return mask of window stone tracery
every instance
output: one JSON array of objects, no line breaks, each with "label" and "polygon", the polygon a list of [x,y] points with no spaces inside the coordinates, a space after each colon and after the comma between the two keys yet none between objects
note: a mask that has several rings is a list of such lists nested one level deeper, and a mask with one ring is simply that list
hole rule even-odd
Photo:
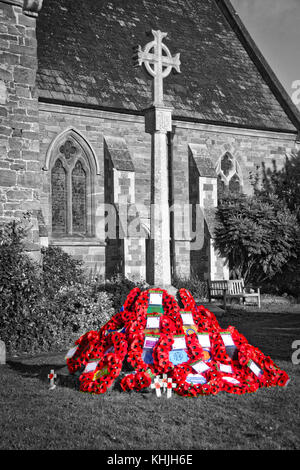
[{"label": "window stone tracery", "polygon": [[216,166],[216,172],[218,176],[218,193],[221,194],[225,192],[231,192],[238,193],[242,191],[243,183],[242,173],[239,165],[236,159],[230,152],[226,152],[219,160]]}]

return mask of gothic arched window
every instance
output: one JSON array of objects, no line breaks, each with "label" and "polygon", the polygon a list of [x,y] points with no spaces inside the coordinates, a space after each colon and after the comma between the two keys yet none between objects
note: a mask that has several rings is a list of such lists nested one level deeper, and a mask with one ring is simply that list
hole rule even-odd
[{"label": "gothic arched window", "polygon": [[241,170],[239,165],[236,159],[227,151],[219,160],[216,167],[216,172],[218,176],[218,190],[219,196],[227,192],[233,192],[237,193],[242,191],[243,182]]},{"label": "gothic arched window", "polygon": [[52,161],[51,180],[52,237],[87,237],[93,235],[92,210],[92,170],[90,161],[84,149],[76,140],[69,136],[55,148]]},{"label": "gothic arched window", "polygon": [[67,204],[66,203],[66,196],[67,194],[66,189],[67,183],[66,176],[66,172],[64,168],[60,159],[58,158],[55,163],[52,169],[51,174],[52,201],[52,231],[59,234],[63,234],[66,233],[67,224],[66,211]]},{"label": "gothic arched window", "polygon": [[241,188],[240,179],[238,175],[236,174],[234,174],[231,178],[229,182],[229,190],[230,192],[234,192],[238,193],[241,192]]}]

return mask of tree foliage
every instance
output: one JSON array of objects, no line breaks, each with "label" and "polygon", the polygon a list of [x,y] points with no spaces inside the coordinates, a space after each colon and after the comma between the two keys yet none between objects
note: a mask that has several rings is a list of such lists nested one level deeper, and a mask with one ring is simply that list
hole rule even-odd
[{"label": "tree foliage", "polygon": [[273,280],[272,289],[275,285],[279,293],[286,292],[300,298],[300,152],[292,154],[286,161],[282,168],[278,169],[275,160],[272,169],[263,167],[263,177],[261,187],[258,183],[254,185],[255,194],[261,197],[264,196],[269,198],[276,197],[285,204],[297,220],[296,228],[296,235],[294,245],[296,256],[290,259],[286,264],[281,273],[276,275]]},{"label": "tree foliage", "polygon": [[259,185],[259,180],[256,180],[256,184],[254,184],[254,190],[256,195],[270,197],[275,196],[284,203],[292,213],[296,215],[298,223],[300,224],[300,152],[291,155],[289,158],[287,156],[285,164],[282,168],[278,169],[275,159],[273,162],[273,168],[267,168],[263,164],[263,175],[261,188]]},{"label": "tree foliage", "polygon": [[226,195],[221,201],[217,210],[217,223],[215,233],[215,244],[221,255],[227,259],[234,277],[243,278],[249,282],[259,283],[267,279],[271,279],[276,273],[280,272],[289,259],[296,256],[294,246],[296,234],[295,228],[296,218],[285,205],[276,197],[269,198],[265,196],[247,196],[243,194]]}]

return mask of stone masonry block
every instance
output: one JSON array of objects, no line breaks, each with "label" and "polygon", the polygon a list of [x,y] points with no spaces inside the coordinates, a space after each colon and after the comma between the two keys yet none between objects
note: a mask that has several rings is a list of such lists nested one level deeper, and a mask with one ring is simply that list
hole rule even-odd
[{"label": "stone masonry block", "polygon": [[33,84],[35,80],[35,71],[34,69],[17,66],[14,71],[14,79],[15,83],[19,83],[27,85],[29,84]]},{"label": "stone masonry block", "polygon": [[0,15],[0,21],[8,22],[9,24],[10,22],[12,23],[16,21],[16,18],[13,7],[12,5],[1,2]]},{"label": "stone masonry block", "polygon": [[23,190],[18,189],[14,190],[11,190],[7,191],[6,196],[7,194],[7,200],[10,201],[18,200],[19,201],[25,200],[32,199],[32,191],[30,190]]},{"label": "stone masonry block", "polygon": [[38,188],[40,183],[40,173],[38,172],[30,172],[29,171],[22,173],[18,174],[18,186],[28,188]]},{"label": "stone masonry block", "polygon": [[3,169],[0,172],[0,188],[1,186],[8,187],[15,186],[17,181],[17,175],[16,171],[15,171]]}]

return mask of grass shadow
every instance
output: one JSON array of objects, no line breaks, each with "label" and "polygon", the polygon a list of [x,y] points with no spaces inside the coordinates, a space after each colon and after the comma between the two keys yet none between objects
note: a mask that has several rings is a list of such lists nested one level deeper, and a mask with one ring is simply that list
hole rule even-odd
[{"label": "grass shadow", "polygon": [[42,380],[48,380],[48,377],[47,377],[51,370],[53,370],[56,372],[64,366],[61,364],[52,364],[54,363],[48,364],[49,363],[43,364],[29,364],[16,360],[11,359],[7,361],[7,365],[12,369],[16,371],[25,377],[38,378]]},{"label": "grass shadow", "polygon": [[[84,365],[80,371],[77,371],[74,375],[68,372],[66,364],[56,363],[31,364],[25,363],[19,360],[13,360],[11,359],[6,362],[8,366],[22,376],[28,378],[36,378],[44,382],[49,380],[48,375],[52,369],[58,376],[55,381],[55,383],[62,387],[79,389],[79,377],[84,369]],[[129,367],[125,360],[124,362],[122,372],[116,379],[112,385],[107,391],[108,394],[112,392],[123,392],[120,383],[125,374],[132,371],[133,369]]]},{"label": "grass shadow", "polygon": [[275,360],[291,360],[291,356],[293,352],[292,345],[295,340],[300,339],[300,315],[297,313],[279,313],[281,312],[272,313],[265,311],[255,312],[232,310],[228,310],[224,316],[218,320],[223,329],[231,325],[235,327],[241,334],[245,336],[249,343],[258,348],[266,355]]}]

